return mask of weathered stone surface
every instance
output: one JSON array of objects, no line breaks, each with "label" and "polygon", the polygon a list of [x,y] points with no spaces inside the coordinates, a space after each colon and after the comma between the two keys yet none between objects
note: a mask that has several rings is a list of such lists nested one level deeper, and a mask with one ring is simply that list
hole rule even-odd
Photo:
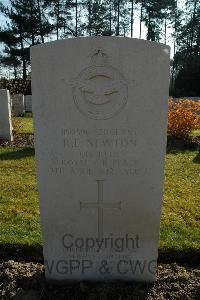
[{"label": "weathered stone surface", "polygon": [[25,110],[27,112],[32,112],[32,95],[26,95],[24,96]]},{"label": "weathered stone surface", "polygon": [[12,96],[12,103],[13,109],[15,116],[19,116],[23,115],[25,111],[24,102],[24,95],[22,94],[17,94]]},{"label": "weathered stone surface", "polygon": [[13,139],[12,130],[11,113],[11,109],[10,96],[9,91],[5,89],[1,89],[0,92],[0,140],[5,141],[12,141]]},{"label": "weathered stone surface", "polygon": [[31,51],[32,61],[32,74],[33,108],[36,139],[35,138],[42,229],[47,279],[55,280],[130,280],[153,281],[155,277],[162,197],[164,157],[166,145],[167,105],[169,74],[169,46],[135,39],[108,37],[94,37],[63,40],[33,47]]}]

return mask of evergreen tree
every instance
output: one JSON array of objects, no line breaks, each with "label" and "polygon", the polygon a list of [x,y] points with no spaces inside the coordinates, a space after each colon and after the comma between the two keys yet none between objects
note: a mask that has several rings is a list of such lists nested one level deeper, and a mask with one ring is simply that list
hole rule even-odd
[{"label": "evergreen tree", "polygon": [[53,32],[55,33],[56,37],[57,40],[65,36],[77,36],[77,13],[76,16],[76,24],[75,29],[72,23],[72,21],[73,17],[72,12],[75,6],[77,12],[77,5],[78,7],[77,1],[69,0],[48,0],[48,7],[49,5],[48,16],[49,14],[54,29]]},{"label": "evergreen tree", "polygon": [[114,0],[113,2],[114,16],[113,20],[115,25],[115,35],[118,36],[125,36],[127,35],[130,28],[129,17],[129,5],[128,7],[129,1],[125,0]]},{"label": "evergreen tree", "polygon": [[190,0],[186,2],[185,18],[182,18],[184,22],[179,22],[179,27],[176,31],[176,50],[173,61],[172,87],[172,91],[174,95],[179,96],[199,96],[200,92],[199,88],[200,74],[200,5],[199,1],[194,0]]},{"label": "evergreen tree", "polygon": [[90,35],[90,36],[94,35],[96,36],[100,35],[104,35],[104,33],[109,32],[110,28],[109,23],[109,17],[108,19],[109,14],[107,10],[106,2],[100,1],[102,0],[98,0],[92,1],[90,0],[85,2],[85,3],[87,22],[85,25],[86,33]]},{"label": "evergreen tree", "polygon": [[141,25],[142,21],[144,22],[147,28],[147,40],[155,41],[159,42],[161,38],[162,32],[162,28],[163,20],[166,20],[166,15],[167,17],[166,11],[168,10],[172,10],[175,4],[175,0],[138,0],[137,3],[140,3],[141,7],[140,20],[140,38],[141,36]]},{"label": "evergreen tree", "polygon": [[2,63],[8,65],[13,65],[14,69],[15,77],[16,75],[16,68],[21,60],[22,68],[23,78],[26,78],[27,68],[30,62],[29,48],[37,43],[44,42],[44,36],[52,31],[52,27],[44,16],[44,9],[46,5],[44,1],[38,0],[10,0],[11,7],[7,7],[1,4],[0,10],[9,20],[4,28],[0,28],[0,41],[5,44],[4,55],[1,60]]}]

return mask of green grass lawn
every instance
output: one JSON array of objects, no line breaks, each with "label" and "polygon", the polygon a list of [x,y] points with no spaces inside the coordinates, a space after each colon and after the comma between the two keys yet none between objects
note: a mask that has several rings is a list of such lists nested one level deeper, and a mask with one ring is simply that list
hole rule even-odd
[{"label": "green grass lawn", "polygon": [[[5,147],[0,147],[0,176],[1,180],[0,199],[0,244],[9,245],[15,244],[24,245],[36,245],[41,244],[41,240],[39,220],[38,198],[35,171],[35,167],[34,150],[27,148]],[[166,155],[165,178],[164,200],[162,213],[160,249],[163,250],[172,249],[177,250],[192,249],[196,250],[200,248],[200,164],[200,154],[196,151],[190,151],[173,151]],[[32,128],[32,120],[29,118],[19,118],[22,124],[20,132],[31,132]]]},{"label": "green grass lawn", "polygon": [[33,133],[33,118],[31,117],[27,117],[27,116],[25,117],[13,117],[13,119],[12,119],[14,124],[18,124],[16,125],[17,127],[17,133]]},{"label": "green grass lawn", "polygon": [[0,150],[0,176],[1,180],[0,199],[0,244],[36,244],[40,243],[40,233],[39,218],[38,201],[35,171],[34,149],[32,149],[9,147],[2,147]]},{"label": "green grass lawn", "polygon": [[192,134],[190,134],[194,137],[200,136],[200,129],[196,129],[198,130],[193,130]]},{"label": "green grass lawn", "polygon": [[187,248],[200,249],[200,174],[200,154],[196,151],[174,151],[166,155],[165,175],[164,194],[162,214],[161,225],[161,234],[160,247],[164,249],[170,248],[173,249],[182,249]]}]

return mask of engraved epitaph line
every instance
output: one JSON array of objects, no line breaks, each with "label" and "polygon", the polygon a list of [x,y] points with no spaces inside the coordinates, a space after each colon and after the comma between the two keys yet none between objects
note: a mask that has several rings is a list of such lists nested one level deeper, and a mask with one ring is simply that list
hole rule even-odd
[{"label": "engraved epitaph line", "polygon": [[99,240],[103,238],[103,209],[106,208],[116,208],[121,209],[121,201],[112,203],[110,202],[103,202],[103,189],[104,181],[106,180],[96,180],[97,184],[98,191],[98,195],[97,202],[80,202],[80,209],[85,208],[97,208],[98,210],[98,223],[97,221],[98,227],[98,236]]}]

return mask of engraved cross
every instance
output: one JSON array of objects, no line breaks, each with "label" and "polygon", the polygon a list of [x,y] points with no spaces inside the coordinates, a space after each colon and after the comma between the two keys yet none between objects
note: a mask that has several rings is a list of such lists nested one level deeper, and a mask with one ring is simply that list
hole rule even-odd
[{"label": "engraved cross", "polygon": [[97,208],[98,210],[98,238],[101,239],[103,238],[103,212],[104,208],[116,208],[121,209],[121,201],[112,203],[110,202],[103,202],[103,188],[104,180],[96,180],[97,184],[98,192],[98,197],[97,202],[80,202],[80,208]]}]

